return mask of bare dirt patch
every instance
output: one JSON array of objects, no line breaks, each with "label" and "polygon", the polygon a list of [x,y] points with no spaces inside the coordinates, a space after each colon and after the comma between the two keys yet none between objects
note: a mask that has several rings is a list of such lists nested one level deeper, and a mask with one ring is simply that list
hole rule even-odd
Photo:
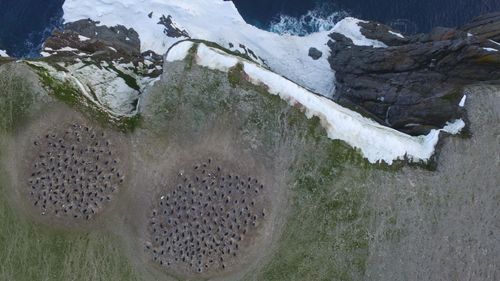
[{"label": "bare dirt patch", "polygon": [[234,165],[209,158],[179,170],[178,175],[169,182],[164,184],[160,193],[155,198],[156,202],[153,206],[148,228],[149,239],[146,243],[146,247],[154,261],[167,268],[191,274],[223,272],[234,263],[234,258],[241,254],[243,248],[250,247],[249,242],[253,240],[266,215],[268,206],[263,184],[256,178],[240,174]]},{"label": "bare dirt patch", "polygon": [[224,128],[225,134],[221,134],[217,128],[211,128],[200,138],[180,134],[171,139],[145,137],[134,140],[134,178],[123,206],[132,211],[127,211],[124,228],[115,230],[125,235],[130,243],[128,249],[138,267],[147,271],[155,279],[169,277],[194,280],[234,280],[261,265],[271,251],[273,242],[278,239],[285,217],[284,199],[285,194],[283,173],[276,173],[277,163],[270,160],[268,155],[254,151],[242,145],[229,128]]},{"label": "bare dirt patch", "polygon": [[117,133],[111,130],[103,128],[64,106],[55,106],[43,116],[39,116],[24,132],[18,135],[13,145],[16,156],[12,163],[16,163],[15,168],[16,187],[13,199],[19,201],[24,211],[37,220],[53,225],[68,226],[91,224],[98,215],[109,207],[117,195],[118,191],[123,188],[127,174],[127,154],[124,139]]}]

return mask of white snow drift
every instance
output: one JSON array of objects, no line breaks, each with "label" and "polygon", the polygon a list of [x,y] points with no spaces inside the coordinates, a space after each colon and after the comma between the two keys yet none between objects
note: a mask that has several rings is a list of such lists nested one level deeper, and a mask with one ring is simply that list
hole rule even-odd
[{"label": "white snow drift", "polygon": [[[456,120],[447,124],[442,130],[433,130],[426,136],[413,137],[379,124],[370,119],[363,117],[358,113],[345,108],[326,98],[315,94],[300,86],[254,63],[235,56],[230,55],[222,51],[199,43],[195,58],[197,64],[212,69],[226,72],[239,63],[241,63],[245,72],[249,77],[249,81],[256,85],[266,85],[270,93],[279,96],[293,106],[299,106],[303,108],[308,119],[314,116],[319,117],[328,134],[329,138],[342,140],[361,151],[362,155],[369,161],[373,163],[381,161],[391,164],[394,160],[407,158],[412,161],[429,160],[433,154],[441,131],[453,134],[459,133],[466,124],[461,120]],[[171,62],[183,59],[188,55],[188,51],[193,46],[193,42],[185,41],[174,46],[166,56],[166,61]]]},{"label": "white snow drift", "polygon": [[[172,16],[175,26],[187,31],[192,39],[201,39],[215,42],[229,49],[249,54],[255,61],[268,66],[272,70],[315,92],[328,96],[333,95],[335,76],[327,61],[330,51],[327,45],[329,31],[319,32],[303,37],[287,35],[280,35],[259,29],[245,22],[231,1],[211,0],[66,0],[63,7],[64,11],[64,21],[69,22],[90,18],[99,22],[103,25],[112,26],[120,24],[137,31],[140,37],[142,51],[151,50],[163,55],[175,42],[186,38],[168,38],[164,32],[165,27],[157,23],[162,16]],[[383,43],[365,38],[359,31],[358,20],[351,18],[347,18],[336,25],[333,30],[344,34],[354,40],[356,44],[383,47]],[[312,46],[324,53],[320,59],[314,61],[307,53]],[[152,12],[151,18],[147,16]]]}]

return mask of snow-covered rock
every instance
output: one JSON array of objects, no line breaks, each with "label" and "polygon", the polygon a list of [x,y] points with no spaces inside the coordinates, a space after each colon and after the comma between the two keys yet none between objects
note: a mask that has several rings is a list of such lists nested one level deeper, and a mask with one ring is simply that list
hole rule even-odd
[{"label": "snow-covered rock", "polygon": [[358,24],[362,22],[366,23],[367,22],[351,17],[347,17],[335,25],[331,31],[334,32],[339,33],[343,35],[352,40],[355,45],[360,46],[371,46],[377,48],[387,47],[387,45],[379,41],[366,38],[361,32],[361,26]]},{"label": "snow-covered rock", "polygon": [[[231,1],[213,0],[91,0],[84,1],[67,0],[63,5],[65,22],[71,22],[83,19],[90,18],[108,26],[123,25],[138,32],[141,40],[141,51],[151,50],[162,55],[176,42],[187,37],[167,36],[170,31],[164,24],[166,17],[172,21],[171,26],[185,35],[187,34],[192,38],[216,42],[226,48],[246,54],[255,61],[267,66],[272,70],[315,92],[329,97],[333,94],[335,76],[327,61],[328,54],[315,61],[307,55],[311,46],[326,54],[330,53],[327,45],[329,32],[321,32],[302,37],[286,35],[280,35],[262,30],[246,23],[240,15]],[[347,32],[356,36],[363,42],[363,37],[359,35],[359,27],[352,20],[341,24],[341,32]],[[372,41],[376,46],[381,45]]]},{"label": "snow-covered rock", "polygon": [[56,68],[48,62],[36,61],[26,62],[29,64],[45,70],[52,78],[69,85],[79,92],[83,97],[108,114],[112,117],[133,117],[137,112],[137,105],[139,101],[140,95],[158,79],[156,78],[138,75],[134,72],[138,70],[132,65],[122,64],[112,61],[109,63],[105,61],[99,62],[92,61],[89,59],[75,60],[73,64],[65,63],[58,63]]}]

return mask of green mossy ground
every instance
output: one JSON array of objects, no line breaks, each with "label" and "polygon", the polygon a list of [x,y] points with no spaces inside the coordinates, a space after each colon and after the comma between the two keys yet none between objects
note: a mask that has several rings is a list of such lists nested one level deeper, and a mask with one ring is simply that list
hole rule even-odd
[{"label": "green mossy ground", "polygon": [[32,90],[26,84],[21,77],[13,77],[11,80],[0,76],[0,84],[2,87],[0,94],[0,133],[8,132],[12,132],[13,129],[19,126],[26,121],[26,116],[34,102],[34,98],[30,92]]},{"label": "green mossy ground", "polygon": [[[0,280],[23,281],[87,280],[91,281],[98,280],[138,280],[127,258],[121,251],[117,244],[117,238],[101,232],[85,233],[78,233],[51,230],[46,227],[35,223],[16,211],[9,201],[7,186],[11,185],[5,165],[10,164],[4,159],[7,147],[5,136],[13,134],[27,122],[38,106],[43,104],[39,95],[44,93],[35,93],[33,87],[22,77],[0,75],[0,83],[3,87],[0,96],[0,261]],[[60,85],[53,85],[58,93],[57,97],[69,104],[76,106],[74,93]]]},{"label": "green mossy ground", "polygon": [[[168,84],[157,87],[149,103],[149,115],[130,119],[117,127],[131,131],[137,126],[159,132],[166,132],[165,137],[180,130],[193,132],[202,131],[209,125],[225,120],[237,128],[238,133],[248,146],[268,153],[269,159],[282,152],[284,146],[290,155],[286,168],[290,210],[281,236],[268,260],[258,272],[250,272],[242,279],[263,281],[322,280],[359,280],[363,278],[369,253],[371,222],[374,213],[364,202],[369,199],[370,194],[363,184],[373,169],[391,170],[396,168],[369,164],[359,153],[342,142],[329,139],[318,118],[307,119],[300,109],[291,107],[277,96],[269,94],[264,87],[251,85],[246,79],[241,66],[237,66],[228,73],[222,73],[205,69],[193,64],[192,57],[188,57],[183,67],[184,73],[176,73]],[[0,280],[138,280],[123,252],[111,241],[116,239],[100,233],[85,234],[55,233],[21,218],[10,209],[5,198],[0,196],[0,265]],[[82,100],[78,92],[70,86],[55,80],[44,70],[35,68],[42,82],[54,97],[79,110],[84,110],[90,117],[108,124],[110,119],[102,112],[97,111]],[[0,190],[9,182],[4,178],[0,178]],[[394,240],[398,234],[397,230],[386,235]],[[24,104],[22,98],[18,103],[22,108]],[[13,120],[22,120],[22,116],[16,116]],[[197,51],[194,46],[190,54]]]}]

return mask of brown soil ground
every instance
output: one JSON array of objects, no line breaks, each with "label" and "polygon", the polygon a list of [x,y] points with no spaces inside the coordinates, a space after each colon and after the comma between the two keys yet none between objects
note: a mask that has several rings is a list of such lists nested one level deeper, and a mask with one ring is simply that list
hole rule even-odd
[{"label": "brown soil ground", "polygon": [[[118,195],[124,188],[129,177],[128,166],[128,150],[125,138],[112,130],[103,128],[63,105],[55,105],[34,121],[22,132],[17,135],[11,145],[11,170],[15,184],[10,197],[19,209],[33,219],[53,227],[72,228],[91,228],[96,227],[102,223],[106,214],[111,212],[118,200]],[[80,143],[76,143],[76,138],[64,133],[72,129],[74,124],[80,124],[84,128],[89,128],[88,136],[79,136]],[[77,165],[81,175],[82,169],[86,169],[85,174],[89,175],[89,170],[94,169],[92,175],[97,177],[90,183],[80,179],[80,175],[76,175]],[[93,141],[100,141],[101,147],[107,148],[104,152],[97,151],[93,154],[92,149],[98,149]],[[90,208],[77,208],[76,202],[89,203]],[[54,186],[41,188],[41,183],[48,184],[46,176],[51,176],[50,183]],[[62,202],[61,190],[65,190],[67,201]],[[77,150],[91,149],[80,157]],[[91,196],[80,196],[82,190],[86,193],[92,191]],[[55,170],[45,176],[50,164]],[[86,162],[86,164],[73,164],[77,160]],[[70,167],[74,174],[75,178],[71,179]],[[85,189],[81,187],[85,182],[89,186]],[[66,150],[66,155],[56,155]],[[60,197],[56,196],[53,192],[59,192]],[[65,180],[65,187],[59,186]],[[52,205],[49,198],[56,202]],[[108,173],[104,172],[104,167],[108,169]],[[94,168],[99,164],[99,171]],[[54,180],[58,180],[57,188]],[[108,191],[103,190],[105,184]],[[70,151],[76,146],[75,152]],[[101,179],[105,174],[107,179]],[[94,158],[100,156],[99,161]],[[70,210],[67,205],[72,205]],[[59,171],[57,165],[61,166]],[[111,151],[112,155],[107,154]],[[67,167],[62,166],[66,163]]]},{"label": "brown soil ground", "polygon": [[[272,242],[276,240],[284,222],[284,218],[286,214],[283,174],[276,173],[278,162],[272,161],[265,155],[241,146],[234,134],[227,134],[231,130],[227,128],[221,129],[212,128],[198,134],[204,138],[197,137],[190,135],[178,135],[167,139],[163,138],[145,137],[148,132],[138,132],[136,136],[141,136],[133,142],[135,155],[133,169],[134,178],[131,184],[132,188],[127,193],[127,198],[122,206],[134,212],[125,211],[127,224],[122,227],[129,229],[120,231],[133,238],[128,248],[133,251],[136,264],[141,267],[146,264],[146,271],[154,278],[166,278],[165,274],[175,277],[186,278],[193,280],[205,279],[218,280],[232,279],[237,275],[242,275],[258,266],[267,256],[271,249]],[[265,187],[261,194],[264,199],[259,205],[267,211],[265,217],[257,227],[248,233],[240,246],[237,256],[225,261],[225,268],[215,267],[211,270],[200,272],[187,270],[182,263],[172,264],[168,269],[153,260],[151,254],[146,247],[150,237],[148,225],[153,207],[157,206],[160,194],[171,192],[176,185],[168,184],[178,179],[180,171],[184,173],[196,163],[201,163],[210,159],[227,170],[235,171],[239,175],[258,179]]]}]

